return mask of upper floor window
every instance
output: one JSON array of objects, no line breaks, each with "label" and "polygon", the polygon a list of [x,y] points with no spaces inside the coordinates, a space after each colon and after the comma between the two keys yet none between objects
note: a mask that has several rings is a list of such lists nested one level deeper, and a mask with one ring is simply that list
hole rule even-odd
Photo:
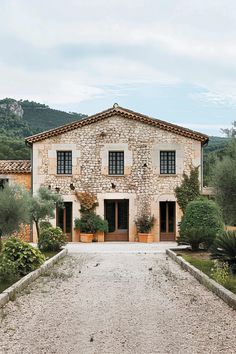
[{"label": "upper floor window", "polygon": [[160,174],[175,174],[176,172],[176,152],[174,151],[160,151]]},{"label": "upper floor window", "polygon": [[109,151],[109,175],[124,175],[124,151]]},{"label": "upper floor window", "polygon": [[72,151],[57,151],[57,174],[72,174]]}]

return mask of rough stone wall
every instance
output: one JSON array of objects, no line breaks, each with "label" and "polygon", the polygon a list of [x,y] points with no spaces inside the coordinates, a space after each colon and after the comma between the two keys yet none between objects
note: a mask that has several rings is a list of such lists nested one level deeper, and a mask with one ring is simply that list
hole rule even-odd
[{"label": "rough stone wall", "polygon": [[[150,125],[117,116],[105,120],[85,126],[73,131],[33,144],[33,162],[34,173],[33,190],[36,191],[40,185],[51,186],[51,188],[60,188],[60,193],[65,196],[74,195],[74,191],[70,187],[71,182],[78,191],[89,191],[97,194],[106,193],[122,193],[135,195],[138,215],[144,210],[152,213],[152,202],[156,200],[162,195],[171,195],[174,199],[174,188],[181,183],[183,170],[188,174],[191,166],[199,166],[201,162],[201,142],[171,133]],[[104,147],[113,145],[124,144],[132,155],[132,165],[127,168],[124,176],[110,176],[104,173],[103,159]],[[162,149],[177,150],[177,174],[165,176],[159,174],[159,149],[160,145]],[[72,176],[57,176],[56,171],[56,150],[71,150],[71,145],[73,149],[73,172]]]}]

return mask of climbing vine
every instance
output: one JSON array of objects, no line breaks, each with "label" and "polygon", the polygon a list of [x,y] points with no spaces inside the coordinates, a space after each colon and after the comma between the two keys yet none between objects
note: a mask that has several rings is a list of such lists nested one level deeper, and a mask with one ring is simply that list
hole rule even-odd
[{"label": "climbing vine", "polygon": [[185,173],[183,173],[183,180],[180,186],[175,187],[175,194],[179,205],[184,214],[186,209],[186,208],[189,202],[192,201],[200,196],[200,192],[199,173],[199,167],[194,168],[193,166],[190,171],[190,175],[189,176]]}]

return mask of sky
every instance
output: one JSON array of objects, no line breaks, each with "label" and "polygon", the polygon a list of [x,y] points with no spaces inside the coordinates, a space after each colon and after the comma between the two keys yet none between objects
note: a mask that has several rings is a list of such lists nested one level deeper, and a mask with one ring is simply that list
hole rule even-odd
[{"label": "sky", "polygon": [[52,108],[83,113],[90,115],[111,107],[116,101],[120,106],[208,134],[222,136],[219,129],[230,127],[236,116],[236,0],[228,0],[112,0],[0,0],[0,98],[28,99],[47,104]]}]

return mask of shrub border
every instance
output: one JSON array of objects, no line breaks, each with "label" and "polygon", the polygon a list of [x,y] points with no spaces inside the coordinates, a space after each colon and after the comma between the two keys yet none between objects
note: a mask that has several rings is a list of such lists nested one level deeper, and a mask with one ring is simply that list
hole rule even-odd
[{"label": "shrub border", "polygon": [[171,248],[173,249],[168,249],[166,250],[166,254],[176,262],[185,270],[186,270],[192,275],[203,285],[214,293],[235,310],[236,310],[236,295],[209,277],[204,273],[198,269],[196,268],[188,262],[182,257],[177,255],[175,252],[177,252],[183,250],[182,248]]},{"label": "shrub border", "polygon": [[64,249],[57,254],[43,263],[39,268],[34,271],[31,272],[22,278],[11,286],[4,290],[0,295],[0,308],[4,306],[8,301],[13,300],[14,300],[18,293],[29,285],[41,275],[47,271],[50,268],[58,261],[62,258],[66,256],[68,252],[68,249]]}]

